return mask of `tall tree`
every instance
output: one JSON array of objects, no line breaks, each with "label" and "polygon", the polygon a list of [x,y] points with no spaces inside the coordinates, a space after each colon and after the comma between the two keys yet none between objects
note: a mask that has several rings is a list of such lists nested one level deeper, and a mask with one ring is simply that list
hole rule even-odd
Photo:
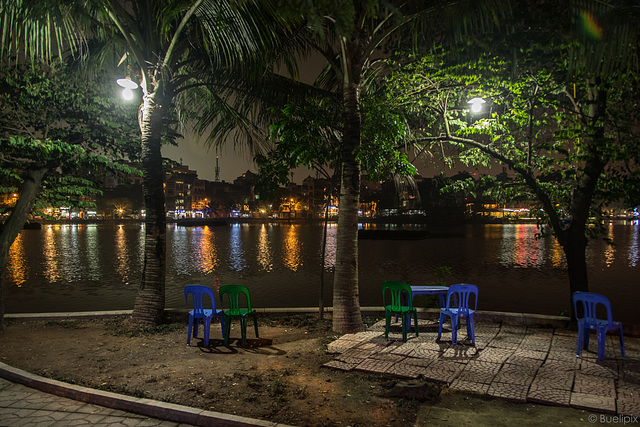
[{"label": "tall tree", "polygon": [[[638,21],[625,19],[639,12],[632,8],[627,10],[611,5],[598,4],[592,16],[587,9],[555,5],[559,10],[534,11],[522,6],[516,14],[515,28],[520,29],[519,38],[485,40],[483,53],[473,61],[448,65],[447,55],[427,56],[408,66],[394,85],[401,93],[406,106],[422,118],[415,122],[421,129],[425,141],[453,146],[459,159],[469,165],[490,165],[497,162],[507,166],[515,173],[515,181],[509,181],[507,191],[537,200],[540,214],[563,248],[567,261],[569,280],[569,297],[576,291],[588,291],[586,251],[589,236],[594,231],[589,218],[599,218],[604,204],[619,201],[637,181],[640,171],[638,167],[638,105],[634,95],[640,83],[637,73],[638,31],[630,28],[621,39],[616,34],[622,25],[633,26]],[[563,19],[572,15],[576,22],[587,18],[599,32],[590,27],[591,34],[571,35],[572,22]],[[488,113],[476,115],[463,105],[474,96],[484,96]],[[495,188],[505,183],[499,176],[491,181]],[[608,57],[608,51],[618,52],[616,57]],[[573,308],[569,298],[566,306]],[[592,55],[599,52],[596,61]]]},{"label": "tall tree", "polygon": [[56,64],[48,66],[33,63],[0,71],[0,106],[3,112],[0,121],[0,192],[16,192],[19,196],[15,205],[8,208],[10,214],[0,230],[0,272],[2,279],[0,286],[0,329],[3,329],[4,302],[3,295],[5,271],[9,250],[31,213],[45,214],[42,210],[47,207],[76,206],[83,208],[89,206],[94,195],[99,192],[94,183],[105,170],[133,172],[131,168],[117,163],[123,156],[132,161],[137,153],[136,146],[137,125],[131,109],[121,105],[111,96],[113,92],[105,83],[105,75],[95,79],[88,79],[78,72],[72,73],[64,64]]},{"label": "tall tree", "polygon": [[230,119],[213,126],[213,133],[229,132],[231,126],[255,139],[256,129],[248,121],[239,120],[227,103],[229,99],[214,93],[221,78],[235,78],[244,71],[259,71],[265,68],[247,65],[250,61],[267,56],[280,28],[267,0],[249,0],[241,2],[207,0],[181,1],[86,0],[81,2],[68,0],[4,0],[0,3],[2,51],[5,57],[17,52],[45,58],[69,49],[72,53],[107,59],[115,54],[131,69],[131,77],[138,81],[143,93],[139,112],[144,180],[144,197],[146,206],[144,264],[141,282],[132,317],[133,322],[142,325],[158,324],[163,318],[165,299],[166,226],[164,203],[161,134],[169,109],[176,106],[184,120],[195,119],[206,120],[200,113],[189,114],[190,108],[197,105],[198,94],[208,90],[208,99],[217,98],[220,107]]},{"label": "tall tree", "polygon": [[410,44],[407,40],[427,40],[430,44],[444,36],[447,28],[462,28],[491,27],[498,16],[505,12],[500,6],[504,2],[494,1],[411,1],[407,2],[368,0],[340,3],[330,0],[315,1],[301,0],[293,2],[282,0],[282,11],[298,18],[306,24],[306,33],[295,32],[297,42],[301,40],[305,53],[312,51],[320,55],[328,65],[315,84],[337,94],[341,102],[342,125],[339,149],[340,157],[340,192],[336,260],[333,295],[333,330],[339,333],[348,333],[364,329],[359,302],[357,229],[362,161],[358,155],[362,148],[363,98],[382,69],[382,59],[386,54],[385,49],[389,49],[400,40]]}]

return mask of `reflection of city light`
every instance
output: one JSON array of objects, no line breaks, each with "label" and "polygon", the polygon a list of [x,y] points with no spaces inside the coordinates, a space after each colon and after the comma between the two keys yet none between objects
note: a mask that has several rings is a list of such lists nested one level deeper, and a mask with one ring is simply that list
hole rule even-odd
[{"label": "reflection of city light", "polygon": [[[605,247],[604,255],[606,267],[610,267],[613,263],[615,255],[615,247],[608,243]],[[613,229],[613,225],[609,223],[607,233],[607,238],[613,241],[613,235],[614,237]]]},{"label": "reflection of city light", "polygon": [[215,243],[215,235],[209,226],[203,228],[202,236],[199,243],[195,245],[198,252],[198,257],[200,262],[198,266],[204,274],[209,273],[214,271],[218,264],[218,252]]},{"label": "reflection of city light", "polygon": [[272,260],[271,249],[269,241],[269,237],[266,225],[262,224],[258,237],[258,252],[257,259],[258,263],[264,271],[272,271],[273,267]]},{"label": "reflection of city light", "polygon": [[27,268],[25,264],[26,260],[22,235],[22,233],[19,233],[12,245],[10,246],[8,255],[6,273],[7,271],[7,276],[10,282],[14,283],[19,287],[27,281]]},{"label": "reflection of city light", "polygon": [[295,225],[291,225],[286,232],[284,237],[283,260],[286,267],[293,271],[297,271],[297,269],[301,266],[300,255],[300,243],[298,238],[296,226]]},{"label": "reflection of city light", "polygon": [[632,228],[632,234],[628,257],[630,267],[636,267],[639,255],[639,244],[638,240],[639,234],[639,220],[631,220]]},{"label": "reflection of city light", "polygon": [[246,266],[246,262],[244,258],[244,252],[242,248],[241,228],[240,224],[234,224],[231,229],[230,237],[229,242],[229,261],[230,265],[235,271],[239,271],[243,270]]}]

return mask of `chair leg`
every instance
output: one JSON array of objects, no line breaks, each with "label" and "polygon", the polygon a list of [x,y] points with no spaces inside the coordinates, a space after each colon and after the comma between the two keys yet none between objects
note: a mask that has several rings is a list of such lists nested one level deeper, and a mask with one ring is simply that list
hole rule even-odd
[{"label": "chair leg", "polygon": [[385,314],[385,320],[386,318],[385,327],[385,340],[388,340],[389,328],[390,328],[391,314],[389,311],[386,311]]},{"label": "chair leg", "polygon": [[[414,325],[416,337],[420,336],[419,335],[418,321],[417,314],[417,310],[415,310],[413,311],[414,319]],[[411,316],[408,317],[411,318]]]},{"label": "chair leg", "polygon": [[619,342],[621,354],[622,357],[625,357],[624,341],[623,336],[622,326],[621,325],[618,329],[619,333]]},{"label": "chair leg", "polygon": [[258,330],[257,317],[256,313],[253,313],[253,317],[255,333],[256,338],[259,338]]},{"label": "chair leg", "polygon": [[409,317],[407,312],[403,312],[402,315],[402,336],[403,342],[406,342],[407,340],[407,331],[408,317]]},{"label": "chair leg", "polygon": [[229,316],[224,316],[224,320],[226,331],[226,332],[224,335],[224,344],[228,346],[228,342],[230,334],[231,317]]},{"label": "chair leg", "polygon": [[192,329],[193,323],[193,319],[191,316],[189,319],[188,329],[187,342],[187,346],[190,346],[190,341]]},{"label": "chair leg", "polygon": [[582,344],[583,338],[583,333],[582,326],[578,324],[577,344],[576,353],[576,357],[579,358],[581,357],[581,351],[583,343]]},{"label": "chair leg", "polygon": [[193,332],[193,337],[197,337],[198,330],[200,319],[194,319]]},{"label": "chair leg", "polygon": [[583,349],[588,349],[590,338],[590,332],[591,332],[590,328],[584,327],[583,328]]},{"label": "chair leg", "polygon": [[204,329],[204,342],[205,348],[209,346],[210,326],[211,319],[209,318],[207,319],[203,319]]},{"label": "chair leg", "polygon": [[603,328],[598,328],[597,330],[597,334],[598,356],[598,361],[603,361],[604,359],[604,353],[606,337],[606,332]]},{"label": "chair leg", "polygon": [[474,318],[474,314],[470,313],[468,317],[467,318],[467,333],[468,337],[471,337],[472,343],[475,347],[475,339]]},{"label": "chair leg", "polygon": [[243,316],[240,318],[241,322],[241,339],[242,345],[245,345],[246,343],[246,330],[247,320],[246,316]]},{"label": "chair leg", "polygon": [[452,344],[457,344],[457,336],[458,322],[458,318],[457,314],[451,316],[452,330]]},{"label": "chair leg", "polygon": [[225,332],[225,327],[224,316],[220,315],[219,317],[221,326],[221,331],[223,338],[224,339],[226,335]]},{"label": "chair leg", "polygon": [[441,337],[443,324],[445,315],[444,314],[440,314],[439,325],[438,335],[438,339],[442,338]]}]

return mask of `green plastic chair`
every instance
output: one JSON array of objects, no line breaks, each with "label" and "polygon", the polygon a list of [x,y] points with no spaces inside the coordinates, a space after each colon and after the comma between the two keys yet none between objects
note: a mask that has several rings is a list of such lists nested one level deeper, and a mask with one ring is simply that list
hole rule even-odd
[{"label": "green plastic chair", "polygon": [[[239,318],[241,322],[241,331],[242,345],[246,344],[246,334],[247,316],[251,315],[253,318],[256,339],[259,337],[256,311],[251,308],[250,297],[248,289],[244,286],[240,285],[227,285],[219,287],[219,295],[222,306],[222,313],[226,330],[224,337],[224,343],[228,345],[228,340],[230,332],[231,318]],[[246,308],[240,308],[242,295],[246,296]],[[225,309],[225,295],[227,295],[228,309]]]},{"label": "green plastic chair", "polygon": [[[388,336],[391,318],[393,314],[399,314],[402,319],[402,328],[403,342],[407,342],[407,331],[410,327],[411,316],[413,313],[414,319],[414,328],[417,337],[418,335],[418,328],[417,311],[412,304],[412,292],[411,288],[407,283],[398,281],[387,281],[382,284],[383,300],[383,304],[385,308],[385,316],[386,320],[385,329],[385,340],[388,340]],[[386,305],[385,300],[387,292],[391,294],[391,304]],[[402,305],[402,295],[405,292],[407,296],[407,305]]]}]

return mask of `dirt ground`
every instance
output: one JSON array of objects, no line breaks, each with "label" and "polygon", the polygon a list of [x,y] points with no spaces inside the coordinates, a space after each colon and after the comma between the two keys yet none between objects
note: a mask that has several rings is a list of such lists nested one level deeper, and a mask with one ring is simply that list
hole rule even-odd
[{"label": "dirt ground", "polygon": [[325,426],[476,425],[506,426],[521,425],[587,425],[589,413],[580,410],[539,405],[514,403],[485,396],[454,391],[441,384],[403,381],[394,377],[333,370],[321,366],[333,358],[325,352],[327,344],[337,337],[331,333],[329,320],[319,321],[315,315],[262,316],[258,319],[260,338],[256,340],[250,321],[247,332],[247,344],[241,347],[239,323],[233,322],[229,346],[223,345],[219,323],[212,324],[210,345],[203,348],[202,333],[186,347],[187,316],[173,315],[165,325],[146,331],[130,330],[127,318],[59,321],[7,321],[7,331],[0,334],[0,360],[9,365],[53,379],[129,395],[299,426]]}]

